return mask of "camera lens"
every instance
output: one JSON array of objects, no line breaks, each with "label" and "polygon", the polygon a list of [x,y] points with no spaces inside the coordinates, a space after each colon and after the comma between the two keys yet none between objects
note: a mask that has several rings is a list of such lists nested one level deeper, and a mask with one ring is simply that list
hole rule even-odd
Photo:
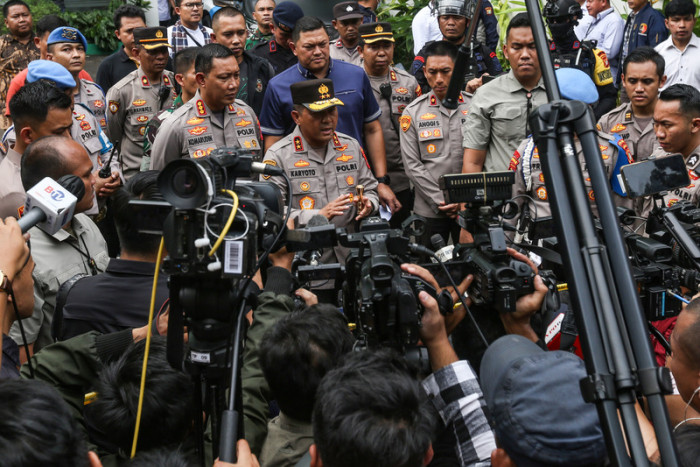
[{"label": "camera lens", "polygon": [[207,174],[196,162],[190,159],[180,159],[171,162],[164,168],[159,176],[158,181],[159,188],[164,198],[175,207],[179,209],[194,209],[205,204],[207,200]]},{"label": "camera lens", "polygon": [[193,167],[182,167],[177,169],[175,173],[172,175],[173,189],[174,193],[183,197],[190,197],[195,193],[198,187],[198,183],[197,174],[192,172]]}]

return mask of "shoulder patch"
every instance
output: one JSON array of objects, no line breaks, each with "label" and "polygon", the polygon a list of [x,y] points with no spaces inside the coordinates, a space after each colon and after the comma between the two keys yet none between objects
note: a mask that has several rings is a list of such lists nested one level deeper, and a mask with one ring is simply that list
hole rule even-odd
[{"label": "shoulder patch", "polygon": [[114,114],[118,112],[119,108],[120,105],[118,101],[110,100],[109,103],[109,109],[112,114]]},{"label": "shoulder patch", "polygon": [[403,114],[399,119],[400,125],[403,132],[407,132],[410,127],[411,123],[411,117],[408,115]]},{"label": "shoulder patch", "polygon": [[430,105],[433,106],[437,106],[437,100],[435,95],[431,95],[430,98]]},{"label": "shoulder patch", "polygon": [[394,70],[391,70],[390,73],[390,77],[391,81],[398,81],[398,79],[397,75]]},{"label": "shoulder patch", "polygon": [[[277,166],[277,162],[275,160],[271,160],[267,159],[269,160],[264,160],[263,163],[269,165],[273,166]],[[262,177],[264,180],[268,180],[271,176],[272,175],[262,175]]]},{"label": "shoulder patch", "polygon": [[[294,147],[296,152],[299,152],[304,151],[304,148],[302,140],[300,136],[295,136],[293,141],[294,143]],[[305,161],[301,161],[301,160],[294,164],[297,168],[304,165],[296,165]],[[307,161],[306,165],[309,165]]]},{"label": "shoulder patch", "polygon": [[142,76],[141,81],[143,86],[148,86],[151,84],[146,76]]},{"label": "shoulder patch", "polygon": [[621,124],[618,124],[614,126],[610,131],[614,133],[618,133],[625,130],[626,128],[626,126]]},{"label": "shoulder patch", "polygon": [[196,103],[195,107],[196,107],[197,114],[201,116],[205,116],[208,114],[207,113],[203,100],[199,99]]},{"label": "shoulder patch", "polygon": [[272,39],[269,43],[269,51],[272,53],[276,52],[276,42],[273,40]]}]

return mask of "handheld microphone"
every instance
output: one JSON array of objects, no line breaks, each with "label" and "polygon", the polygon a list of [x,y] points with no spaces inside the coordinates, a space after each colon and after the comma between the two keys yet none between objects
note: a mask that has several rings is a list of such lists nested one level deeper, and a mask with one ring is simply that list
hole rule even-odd
[{"label": "handheld microphone", "polygon": [[[435,255],[439,258],[440,262],[444,262],[452,260],[453,256],[454,245],[446,245],[446,242],[440,234],[435,234],[431,236],[431,243],[435,251]],[[432,256],[431,259],[433,262],[437,262]]]},{"label": "handheld microphone", "polygon": [[[310,250],[307,252],[300,252],[298,256],[303,257],[308,256],[309,259],[308,264],[311,266],[317,266],[323,254],[323,249],[318,248],[316,249]],[[306,228],[316,227],[320,226],[329,225],[329,221],[325,216],[320,214],[316,214],[310,218],[307,224],[306,223]]]},{"label": "handheld microphone", "polygon": [[53,235],[65,225],[72,218],[78,200],[84,196],[85,190],[83,181],[75,175],[67,175],[60,178],[57,182],[47,176],[28,191],[24,210],[25,214],[17,221],[23,234],[35,225],[48,234]]}]

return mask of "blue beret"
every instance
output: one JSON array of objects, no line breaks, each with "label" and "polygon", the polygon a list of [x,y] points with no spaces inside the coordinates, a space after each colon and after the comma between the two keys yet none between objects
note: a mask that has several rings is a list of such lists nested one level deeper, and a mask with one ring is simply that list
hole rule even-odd
[{"label": "blue beret", "polygon": [[222,9],[222,7],[220,6],[213,6],[209,11],[210,18],[213,20],[214,16],[218,11]]},{"label": "blue beret", "polygon": [[276,24],[284,26],[290,30],[293,30],[298,20],[304,16],[303,10],[295,3],[291,1],[285,1],[278,4],[273,11],[273,19]]},{"label": "blue beret", "polygon": [[569,100],[579,100],[587,104],[594,104],[599,98],[597,89],[594,83],[588,74],[581,70],[574,68],[560,68],[555,71],[555,74],[562,98]]},{"label": "blue beret", "polygon": [[70,27],[60,27],[53,30],[50,34],[47,41],[47,46],[56,43],[81,43],[86,51],[87,49],[87,42],[84,36],[78,29]]},{"label": "blue beret", "polygon": [[77,85],[70,72],[63,66],[56,62],[45,60],[34,60],[28,64],[28,72],[26,80],[29,83],[37,81],[41,79],[46,79],[55,82],[58,87],[62,89],[72,89]]}]

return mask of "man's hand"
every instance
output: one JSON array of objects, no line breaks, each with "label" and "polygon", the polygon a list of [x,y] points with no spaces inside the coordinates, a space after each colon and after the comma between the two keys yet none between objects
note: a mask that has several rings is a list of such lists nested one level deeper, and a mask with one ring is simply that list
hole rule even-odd
[{"label": "man's hand", "polygon": [[350,194],[345,194],[340,196],[336,199],[330,202],[320,209],[319,213],[324,216],[330,220],[336,216],[343,215],[350,207],[353,202]]},{"label": "man's hand", "polygon": [[3,245],[0,249],[0,269],[11,281],[22,268],[27,260],[29,253],[29,249],[16,219],[9,217],[4,220],[0,219],[0,245]]},{"label": "man's hand", "polygon": [[357,203],[357,215],[355,218],[356,222],[366,217],[371,214],[373,210],[373,206],[371,202],[368,198],[364,196],[356,199]]},{"label": "man's hand", "polygon": [[488,75],[488,73],[483,73],[485,74],[481,77],[470,80],[467,84],[465,88],[465,91],[472,94],[480,87],[483,85],[483,77],[484,75]]},{"label": "man's hand", "polygon": [[[534,280],[534,292],[519,298],[516,303],[516,311],[511,313],[501,313],[500,317],[505,329],[508,334],[516,334],[528,338],[534,342],[538,342],[538,337],[532,328],[530,322],[531,317],[541,308],[548,290],[541,277],[537,275]],[[528,257],[509,247],[507,251],[510,256],[517,260],[527,263],[536,275],[538,271],[537,268]]]},{"label": "man's hand", "polygon": [[318,304],[318,297],[312,292],[304,288],[300,288],[295,291],[295,295],[303,300],[307,307],[313,305]]},{"label": "man's hand", "polygon": [[234,464],[221,461],[217,458],[214,463],[214,467],[259,467],[258,461],[255,455],[251,453],[251,451],[247,441],[242,439],[237,442],[236,450],[237,462]]},{"label": "man's hand", "polygon": [[401,204],[390,187],[383,183],[379,183],[377,187],[378,196],[381,203],[384,207],[390,210],[392,214],[396,213],[402,208]]},{"label": "man's hand", "polygon": [[446,204],[444,201],[439,203],[438,208],[441,212],[445,213],[448,217],[452,219],[456,219],[460,210],[460,204],[456,203]]},{"label": "man's hand", "polygon": [[439,310],[437,302],[428,292],[420,291],[418,298],[424,310],[421,321],[422,326],[420,332],[422,342],[427,348],[432,369],[436,371],[459,360],[448,339],[445,321]]},{"label": "man's hand", "polygon": [[99,175],[99,170],[92,173],[96,180],[94,190],[98,197],[104,198],[112,195],[115,191],[121,184],[119,173],[115,171],[109,177],[105,178],[100,178]]},{"label": "man's hand", "polygon": [[275,266],[284,268],[291,272],[293,259],[294,259],[295,252],[288,252],[286,246],[284,246],[277,251],[268,255],[268,259],[273,267]]}]

